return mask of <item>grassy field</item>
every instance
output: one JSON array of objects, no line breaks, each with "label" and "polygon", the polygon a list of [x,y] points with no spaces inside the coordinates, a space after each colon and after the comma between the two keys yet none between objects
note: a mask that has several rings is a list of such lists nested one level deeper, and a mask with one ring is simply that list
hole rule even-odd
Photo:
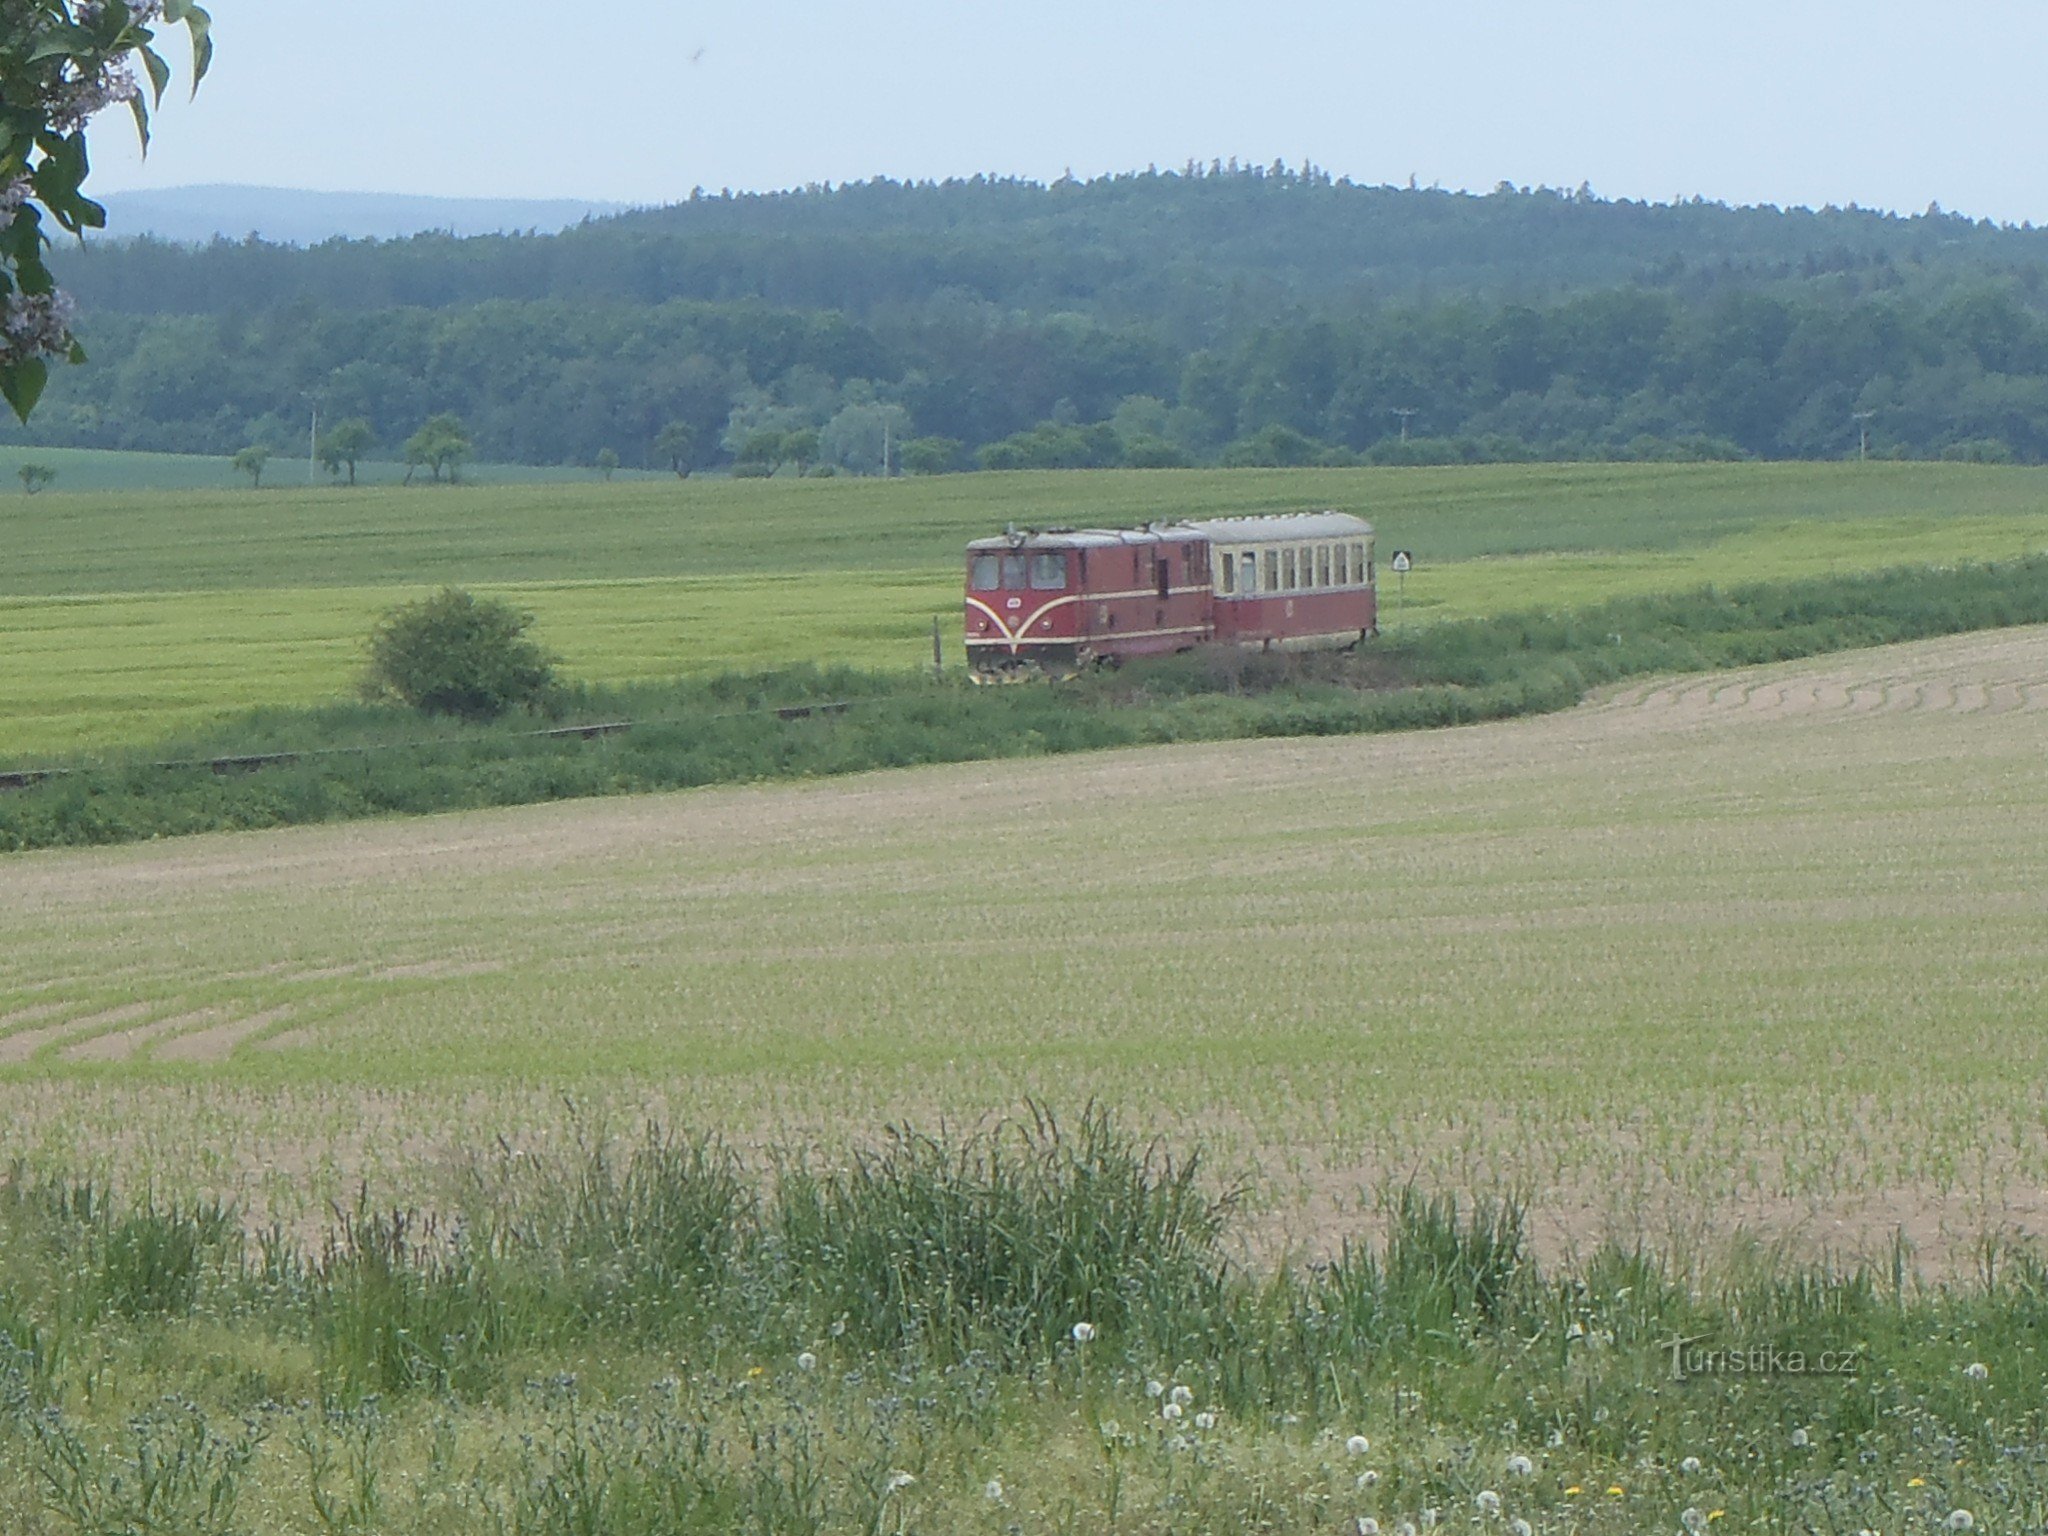
[{"label": "grassy field", "polygon": [[[0,492],[16,488],[18,467],[28,462],[57,470],[58,477],[48,494],[248,490],[249,482],[226,455],[218,456],[28,446],[11,443],[0,445]],[[597,482],[600,477],[595,469],[478,463],[462,469],[465,480],[482,485]],[[274,456],[263,474],[269,488],[328,487],[332,481],[323,468],[309,469],[304,436]],[[367,460],[358,463],[357,480],[363,486],[396,486],[403,482],[406,471],[403,463]],[[626,482],[668,478],[647,471],[619,470],[614,478]]]},{"label": "grassy field", "polygon": [[1554,1238],[1629,1220],[1704,1232],[1734,1216],[1836,1242],[1878,1243],[1898,1220],[1944,1263],[1987,1223],[2043,1224],[2043,984],[2040,800],[2048,793],[2048,635],[2026,630],[1883,650],[1630,693],[1562,716],[1409,736],[1165,748],[383,824],[11,859],[0,927],[0,1060],[16,1148],[94,1147],[115,1163],[251,1181],[297,1219],[360,1172],[415,1187],[455,1114],[469,1136],[534,1137],[561,1123],[560,1092],[767,1137],[824,1138],[906,1113],[972,1117],[1031,1092],[1111,1101],[1147,1125],[1211,1135],[1271,1193],[1274,1230],[1313,1244],[1341,1231],[1361,1187],[1395,1173],[1462,1188],[1528,1182]]},{"label": "grassy field", "polygon": [[[11,858],[0,916],[0,1277],[0,1505],[24,1536],[136,1530],[501,1536],[1072,1531],[1395,1536],[1436,1525],[1518,1536],[1806,1529],[2034,1531],[2048,1514],[2044,1364],[2048,1155],[2048,892],[2048,630],[2028,628],[1628,686],[1564,714],[1422,734],[1167,747]],[[1669,1340],[1853,1359],[1854,1371],[1671,1379]],[[1174,1152],[1211,1154],[1195,1186],[1084,1129],[1090,1099]],[[1059,1107],[1067,1141],[963,1138],[1030,1095]],[[903,1117],[952,1130],[941,1148],[878,1138]],[[720,1135],[718,1146],[642,1138],[647,1117]],[[1504,1190],[1530,1217],[1471,1214]],[[1241,1210],[1206,1204],[1242,1179]]]},{"label": "grassy field", "polygon": [[1130,525],[1152,518],[1335,505],[1373,516],[1386,546],[1413,549],[1419,570],[1385,595],[1389,622],[1559,605],[1715,582],[1758,581],[1923,562],[2006,558],[2048,547],[2048,480],[2041,471],[1962,466],[1872,465],[1529,466],[1458,469],[953,476],[917,481],[715,482],[182,492],[0,498],[0,648],[0,759],[158,739],[246,705],[307,703],[349,691],[369,622],[385,605],[430,585],[453,581],[514,596],[534,610],[571,675],[610,682],[810,660],[911,667],[926,657],[932,617],[956,622],[958,552],[966,539],[1006,525]]}]

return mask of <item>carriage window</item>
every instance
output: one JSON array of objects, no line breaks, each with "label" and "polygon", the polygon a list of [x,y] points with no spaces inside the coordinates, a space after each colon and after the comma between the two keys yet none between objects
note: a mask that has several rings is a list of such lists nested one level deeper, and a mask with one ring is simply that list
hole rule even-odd
[{"label": "carriage window", "polygon": [[1317,548],[1317,586],[1327,587],[1331,585],[1331,548],[1325,545]]},{"label": "carriage window", "polygon": [[1334,546],[1333,571],[1335,584],[1339,586],[1347,585],[1350,580],[1348,565],[1348,546],[1341,544]]},{"label": "carriage window", "polygon": [[970,569],[970,586],[977,590],[991,590],[997,588],[1001,564],[998,557],[992,554],[983,554],[972,557]]},{"label": "carriage window", "polygon": [[1361,543],[1351,545],[1354,578],[1362,583],[1370,584],[1372,577],[1372,565],[1367,552],[1367,546]]},{"label": "carriage window", "polygon": [[1240,585],[1243,593],[1252,594],[1258,590],[1258,576],[1256,555],[1251,552],[1244,552],[1239,555],[1241,579]]},{"label": "carriage window", "polygon": [[1004,555],[1002,562],[1002,587],[1007,590],[1021,590],[1025,588],[1027,575],[1027,558],[1020,554]]},{"label": "carriage window", "polygon": [[1157,596],[1160,601],[1166,601],[1171,595],[1171,581],[1169,560],[1162,556],[1155,561],[1155,573]]},{"label": "carriage window", "polygon": [[1039,553],[1031,557],[1030,584],[1034,590],[1063,590],[1066,585],[1065,556],[1058,553]]},{"label": "carriage window", "polygon": [[1226,555],[1218,571],[1219,590],[1222,595],[1233,595],[1235,588],[1235,564],[1232,558]]},{"label": "carriage window", "polygon": [[1204,544],[1189,544],[1184,547],[1184,562],[1188,578],[1191,582],[1198,583],[1207,580],[1209,575],[1208,546]]},{"label": "carriage window", "polygon": [[1279,551],[1268,549],[1264,554],[1263,589],[1270,592],[1280,590],[1279,559]]},{"label": "carriage window", "polygon": [[1282,552],[1282,578],[1281,585],[1284,590],[1293,590],[1297,587],[1298,575],[1297,552],[1290,548]]}]

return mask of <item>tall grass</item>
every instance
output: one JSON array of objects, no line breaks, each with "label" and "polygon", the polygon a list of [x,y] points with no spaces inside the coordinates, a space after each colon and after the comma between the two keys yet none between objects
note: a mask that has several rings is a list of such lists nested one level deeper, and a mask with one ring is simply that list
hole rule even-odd
[{"label": "tall grass", "polygon": [[[1067,1121],[1036,1105],[1014,1120],[962,1134],[896,1130],[838,1169],[777,1155],[752,1169],[716,1142],[665,1132],[480,1165],[451,1215],[346,1208],[317,1249],[200,1226],[208,1262],[142,1266],[107,1234],[161,1225],[155,1248],[181,1255],[192,1206],[111,1200],[98,1185],[20,1174],[7,1187],[0,1369],[0,1498],[27,1512],[11,1529],[116,1532],[352,1531],[642,1533],[727,1530],[804,1533],[1007,1527],[1327,1531],[1357,1519],[1484,1518],[1476,1493],[1497,1488],[1541,1531],[1670,1528],[1683,1504],[1726,1507],[1732,1525],[1931,1527],[1966,1500],[2018,1530],[2048,1511],[2048,1374],[2037,1344],[2048,1315],[2048,1271],[2031,1251],[2005,1248],[1977,1285],[1938,1289],[1750,1247],[1684,1269],[1643,1250],[1604,1248],[1568,1269],[1535,1262],[1521,1203],[1400,1187],[1382,1193],[1375,1240],[1355,1239],[1330,1262],[1260,1273],[1228,1264],[1233,1198],[1093,1106]],[[1666,1362],[1674,1338],[1733,1348],[1853,1352],[1859,1373],[1673,1381]],[[39,1343],[69,1325],[71,1348],[52,1354]]]}]

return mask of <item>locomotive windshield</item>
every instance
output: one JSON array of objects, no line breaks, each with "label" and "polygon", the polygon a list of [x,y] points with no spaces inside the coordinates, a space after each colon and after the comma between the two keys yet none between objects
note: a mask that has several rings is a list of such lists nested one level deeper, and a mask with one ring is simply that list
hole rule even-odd
[{"label": "locomotive windshield", "polygon": [[1066,555],[1062,552],[1040,552],[1028,554],[975,554],[970,561],[969,585],[972,590],[1041,590],[1060,591],[1067,587]]}]

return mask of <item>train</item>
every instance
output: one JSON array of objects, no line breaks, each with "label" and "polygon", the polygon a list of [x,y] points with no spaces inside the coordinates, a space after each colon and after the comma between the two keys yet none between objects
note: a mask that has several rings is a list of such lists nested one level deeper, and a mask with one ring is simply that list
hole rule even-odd
[{"label": "train", "polygon": [[1219,644],[1264,649],[1344,647],[1377,634],[1373,525],[1355,514],[1327,511],[1158,522],[1124,530],[1060,528],[1012,531],[968,544],[964,614],[965,648],[971,675],[983,679],[1042,672],[1066,674],[1092,665]]}]

